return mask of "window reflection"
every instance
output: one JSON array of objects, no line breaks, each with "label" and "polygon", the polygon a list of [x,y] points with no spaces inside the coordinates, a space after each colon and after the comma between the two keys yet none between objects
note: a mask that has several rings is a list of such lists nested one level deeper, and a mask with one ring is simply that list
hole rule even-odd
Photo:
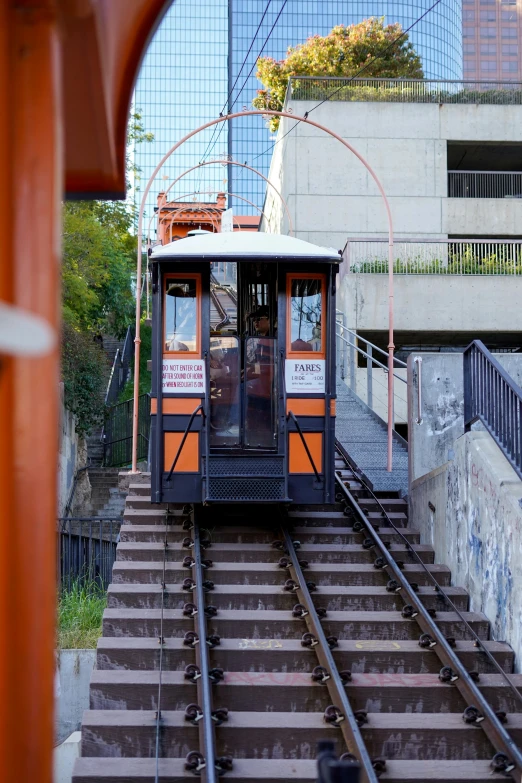
[{"label": "window reflection", "polygon": [[237,337],[210,337],[210,445],[214,447],[228,447],[240,445],[239,383],[239,342]]},{"label": "window reflection", "polygon": [[320,352],[322,348],[322,279],[292,279],[291,284],[290,323],[290,350],[295,352],[306,351]]},{"label": "window reflection", "polygon": [[177,279],[170,278],[166,281],[165,304],[165,351],[177,351],[197,352],[197,290],[195,278]]}]

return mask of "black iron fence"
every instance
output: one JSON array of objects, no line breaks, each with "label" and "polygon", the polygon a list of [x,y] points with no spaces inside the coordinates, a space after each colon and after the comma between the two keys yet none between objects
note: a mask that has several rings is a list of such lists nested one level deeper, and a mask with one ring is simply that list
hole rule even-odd
[{"label": "black iron fence", "polygon": [[475,340],[464,351],[464,420],[466,432],[470,430],[473,423],[479,420],[492,436],[522,480],[522,390],[488,350],[481,341]]},{"label": "black iron fence", "polygon": [[109,406],[115,403],[127,380],[129,372],[130,365],[134,350],[134,331],[132,327],[128,327],[126,335],[122,349],[117,350],[112,366],[105,397],[105,405]]},{"label": "black iron fence", "polygon": [[96,517],[67,517],[58,519],[57,546],[58,581],[61,589],[70,590],[75,583],[96,583],[105,589],[111,581],[112,569],[116,556],[116,550],[122,519],[108,519]]},{"label": "black iron fence", "polygon": [[[133,399],[114,405],[107,411],[103,435],[104,455],[103,462],[104,466],[124,466],[130,464],[132,460],[132,436],[133,414]],[[150,431],[150,394],[143,394],[138,399],[138,460],[146,460],[148,456]]]}]

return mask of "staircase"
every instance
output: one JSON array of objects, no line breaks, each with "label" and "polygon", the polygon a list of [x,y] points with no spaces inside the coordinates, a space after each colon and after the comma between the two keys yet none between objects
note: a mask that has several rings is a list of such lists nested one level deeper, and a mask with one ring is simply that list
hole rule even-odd
[{"label": "staircase", "polygon": [[107,518],[122,518],[125,505],[126,492],[121,492],[118,486],[119,468],[99,467],[89,467],[89,477],[91,484],[92,491],[91,498],[92,516]]},{"label": "staircase", "polygon": [[353,393],[342,379],[337,377],[337,388],[336,436],[357,466],[371,483],[376,491],[395,490],[403,496],[408,495],[408,456],[407,445],[399,437],[393,441],[393,469],[391,473],[386,471],[387,457],[387,428],[385,423],[380,419]]}]

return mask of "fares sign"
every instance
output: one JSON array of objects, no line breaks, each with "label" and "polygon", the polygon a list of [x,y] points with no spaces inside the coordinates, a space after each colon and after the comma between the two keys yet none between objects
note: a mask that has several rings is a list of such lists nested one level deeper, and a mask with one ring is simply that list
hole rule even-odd
[{"label": "fares sign", "polygon": [[319,359],[309,360],[307,359],[286,359],[285,368],[286,393],[325,393],[325,359]]},{"label": "fares sign", "polygon": [[204,360],[198,359],[175,359],[163,359],[162,376],[162,389],[163,393],[183,394],[188,392],[206,394],[205,367]]}]

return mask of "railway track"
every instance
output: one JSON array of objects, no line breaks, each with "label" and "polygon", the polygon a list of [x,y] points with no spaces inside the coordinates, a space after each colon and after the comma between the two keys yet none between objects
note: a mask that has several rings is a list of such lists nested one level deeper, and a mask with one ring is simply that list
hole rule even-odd
[{"label": "railway track", "polygon": [[222,775],[234,781],[315,781],[317,776],[315,757],[318,740],[335,740],[338,754],[350,753],[360,761],[360,781],[488,783],[492,781],[520,780],[520,745],[522,741],[522,675],[512,675],[513,652],[506,643],[489,641],[489,624],[483,614],[468,611],[468,596],[462,588],[450,586],[450,570],[433,562],[433,551],[408,524],[406,501],[390,493],[374,495],[338,450],[338,492],[335,506],[312,509],[297,505],[286,517],[269,509],[188,509],[151,506],[146,486],[135,486],[129,496],[91,690],[91,710],[84,715],[81,756],[74,777],[76,783],[202,779],[211,783]]}]

